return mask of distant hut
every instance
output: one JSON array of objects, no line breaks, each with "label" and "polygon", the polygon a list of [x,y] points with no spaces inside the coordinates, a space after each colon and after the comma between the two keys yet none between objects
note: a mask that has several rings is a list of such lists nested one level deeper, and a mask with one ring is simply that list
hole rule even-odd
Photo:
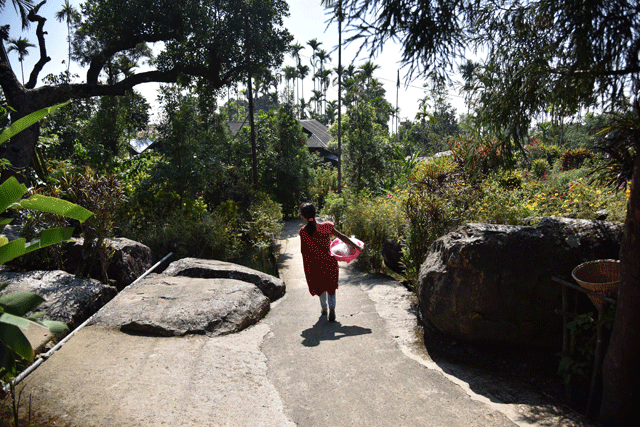
[{"label": "distant hut", "polygon": [[[328,128],[316,120],[298,120],[303,127],[303,131],[307,136],[307,147],[311,153],[316,153],[326,162],[330,162],[333,166],[337,166],[339,157],[328,149],[328,144],[332,137],[328,132]],[[229,121],[228,124],[231,134],[235,136],[242,127],[249,126],[248,121]]]}]

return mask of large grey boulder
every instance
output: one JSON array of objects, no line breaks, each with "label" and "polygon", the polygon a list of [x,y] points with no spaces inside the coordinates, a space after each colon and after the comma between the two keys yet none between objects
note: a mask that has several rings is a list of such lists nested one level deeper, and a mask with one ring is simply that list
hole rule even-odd
[{"label": "large grey boulder", "polygon": [[117,294],[116,288],[102,283],[96,280],[75,276],[60,270],[44,271],[18,272],[0,271],[0,283],[8,283],[8,287],[2,291],[0,295],[21,291],[33,292],[45,299],[44,303],[37,307],[36,311],[46,311],[46,319],[61,321],[66,324],[71,330],[83,322],[96,312]]},{"label": "large grey boulder", "polygon": [[221,261],[190,258],[186,258],[172,262],[162,274],[169,276],[183,276],[195,278],[219,278],[234,279],[251,283],[258,287],[267,298],[273,302],[285,294],[285,286],[282,280],[278,278],[259,271],[235,264]]},{"label": "large grey boulder", "polygon": [[[116,238],[108,240],[108,244],[113,252],[107,268],[107,274],[108,278],[119,291],[123,289],[134,281],[152,266],[152,256],[150,248],[143,244],[126,238]],[[73,274],[77,272],[80,264],[83,261],[82,250],[84,239],[77,238],[65,245],[65,260],[64,270]],[[90,277],[100,278],[99,266],[95,264]]]},{"label": "large grey boulder", "polygon": [[[107,240],[112,252],[107,271],[108,280],[120,291],[135,280],[151,267],[153,261],[150,248],[143,244],[126,238],[115,238]],[[34,253],[23,256],[9,262],[7,266],[23,270],[49,270],[60,269],[71,274],[78,274],[79,268],[83,262],[83,238],[74,238],[67,242],[62,244],[62,266],[44,263],[41,254]],[[6,226],[2,234],[11,241],[19,237],[19,227],[13,226]],[[90,277],[101,280],[101,275],[97,262],[89,273]]]},{"label": "large grey boulder", "polygon": [[231,279],[206,279],[177,276],[173,277],[161,274],[152,274],[123,290],[102,310],[92,319],[91,324],[118,328],[125,332],[156,336],[181,336],[189,334],[205,334],[211,336],[221,335],[237,332],[256,323],[266,315],[270,307],[269,299],[253,284]]},{"label": "large grey boulder", "polygon": [[421,317],[425,323],[454,338],[472,342],[482,342],[508,345],[559,348],[562,339],[561,318],[553,310],[561,308],[561,286],[550,279],[555,276],[571,281],[571,271],[582,262],[598,259],[617,259],[623,231],[623,224],[610,222],[556,218],[543,218],[537,227],[478,224],[466,225],[438,239],[431,247],[420,271],[417,287]]}]

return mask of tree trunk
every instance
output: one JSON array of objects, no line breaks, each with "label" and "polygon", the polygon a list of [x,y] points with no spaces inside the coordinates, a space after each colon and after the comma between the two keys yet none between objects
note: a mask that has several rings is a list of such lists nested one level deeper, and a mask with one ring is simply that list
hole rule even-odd
[{"label": "tree trunk", "polygon": [[620,254],[622,269],[621,283],[613,328],[610,342],[603,366],[603,395],[600,411],[599,422],[605,426],[636,426],[640,420],[640,413],[636,406],[640,401],[640,155],[636,155],[630,196],[628,202],[624,233]]}]

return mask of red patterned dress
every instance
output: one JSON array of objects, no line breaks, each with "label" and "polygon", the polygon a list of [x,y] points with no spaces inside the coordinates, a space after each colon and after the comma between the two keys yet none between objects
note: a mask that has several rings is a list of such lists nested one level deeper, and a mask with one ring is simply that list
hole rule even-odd
[{"label": "red patterned dress", "polygon": [[304,227],[299,232],[301,243],[301,250],[305,275],[311,295],[321,295],[326,291],[331,295],[335,294],[335,291],[338,287],[338,262],[336,258],[331,255],[330,248],[331,239],[330,236],[334,228],[333,222],[316,223],[316,230],[311,237]]}]

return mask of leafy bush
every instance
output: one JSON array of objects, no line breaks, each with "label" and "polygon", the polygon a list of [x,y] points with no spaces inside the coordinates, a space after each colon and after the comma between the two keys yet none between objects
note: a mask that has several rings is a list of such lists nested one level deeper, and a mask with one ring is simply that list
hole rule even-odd
[{"label": "leafy bush", "polygon": [[82,234],[84,238],[83,249],[83,261],[80,274],[86,276],[90,274],[96,264],[100,270],[100,279],[106,283],[108,279],[107,272],[109,261],[113,253],[106,239],[114,236],[119,210],[126,200],[122,182],[112,174],[99,174],[88,168],[82,173],[71,175],[69,180],[60,184],[66,186],[63,190],[71,201],[94,212],[94,216],[84,223],[82,227]]},{"label": "leafy bush", "polygon": [[[83,259],[76,274],[93,277],[107,283],[108,279],[106,272],[112,253],[107,239],[114,237],[119,221],[119,212],[126,200],[122,181],[112,174],[98,174],[89,168],[77,170],[68,163],[58,162],[56,170],[49,174],[49,185],[32,190],[32,194],[40,194],[67,200],[94,212],[93,216],[78,228],[81,235],[84,239],[82,255]],[[75,225],[61,216],[35,210],[23,210],[21,214],[22,223],[21,234],[30,239],[45,228]],[[40,257],[31,254],[24,257],[17,263],[25,268],[63,268],[63,247],[56,246],[43,250]]]},{"label": "leafy bush", "polygon": [[420,163],[414,170],[412,176],[413,183],[408,192],[405,202],[405,212],[407,219],[407,227],[405,235],[405,246],[403,260],[407,273],[407,279],[415,285],[420,267],[424,261],[428,249],[435,240],[460,225],[464,218],[464,213],[468,208],[474,190],[463,181],[459,165],[448,159],[441,159]]},{"label": "leafy bush", "polygon": [[323,209],[325,202],[331,193],[337,192],[338,188],[338,176],[337,169],[332,167],[328,164],[323,164],[311,170],[311,181],[307,191],[309,199],[316,207],[319,210]]},{"label": "leafy bush", "polygon": [[521,173],[517,171],[509,170],[504,171],[498,171],[492,174],[490,180],[495,180],[498,185],[503,189],[510,190],[516,190],[521,188],[523,181],[523,177]]},{"label": "leafy bush", "polygon": [[550,168],[553,163],[563,155],[560,149],[557,145],[553,144],[552,145],[543,143],[540,139],[533,138],[523,147],[523,151],[520,160],[520,167],[524,169],[531,169],[534,162],[539,159],[545,160]]},{"label": "leafy bush", "polygon": [[480,181],[493,172],[500,169],[501,166],[512,162],[512,157],[511,153],[503,152],[501,142],[493,138],[476,133],[463,139],[454,140],[450,141],[449,147],[452,152],[453,161],[459,166],[466,182],[473,183]]},{"label": "leafy bush", "polygon": [[562,159],[562,169],[564,170],[579,169],[587,159],[593,160],[597,159],[595,155],[592,151],[584,148],[575,148],[577,149],[568,150],[563,154]]},{"label": "leafy bush", "polygon": [[277,251],[275,245],[281,231],[283,222],[283,214],[280,205],[271,200],[266,194],[259,194],[255,201],[250,206],[247,213],[247,219],[244,223],[243,231],[245,236],[245,240],[250,244],[251,250],[249,253],[250,258],[245,265],[268,273],[273,275],[277,275],[277,267],[275,255]]},{"label": "leafy bush", "polygon": [[348,202],[344,192],[339,194],[335,193],[329,193],[326,199],[326,203],[323,210],[322,209],[322,214],[327,215],[332,217],[335,225],[338,229],[343,229],[344,219],[346,214],[347,204]]},{"label": "leafy bush", "polygon": [[479,187],[473,191],[473,194],[469,196],[471,199],[468,210],[464,212],[464,222],[480,222],[498,224],[505,224],[516,225],[521,224],[523,218],[529,216],[529,212],[522,206],[521,180],[519,187],[505,186],[502,174],[494,174]]},{"label": "leafy bush", "polygon": [[550,166],[547,160],[545,159],[536,159],[532,162],[531,169],[531,170],[535,177],[540,178],[544,178],[550,169]]},{"label": "leafy bush", "polygon": [[594,319],[594,313],[590,312],[579,314],[566,324],[570,338],[568,348],[565,352],[558,353],[560,360],[558,373],[564,380],[565,384],[573,383],[579,386],[588,387],[591,372],[593,365],[593,361],[597,338],[597,326],[599,321],[605,333],[605,336],[608,336],[612,327],[615,310],[615,306],[608,305],[608,310],[602,313],[598,320]]},{"label": "leafy bush", "polygon": [[344,192],[342,198],[334,198],[331,203],[326,203],[329,209],[325,209],[322,213],[327,214],[339,212],[341,223],[336,222],[336,227],[347,236],[353,235],[364,242],[366,249],[358,259],[357,264],[366,270],[377,271],[381,269],[383,262],[382,251],[384,246],[388,241],[396,239],[403,235],[406,227],[406,219],[404,213],[404,200],[407,194],[397,189],[394,193],[390,192],[383,195],[374,195],[367,191],[356,193]]}]

